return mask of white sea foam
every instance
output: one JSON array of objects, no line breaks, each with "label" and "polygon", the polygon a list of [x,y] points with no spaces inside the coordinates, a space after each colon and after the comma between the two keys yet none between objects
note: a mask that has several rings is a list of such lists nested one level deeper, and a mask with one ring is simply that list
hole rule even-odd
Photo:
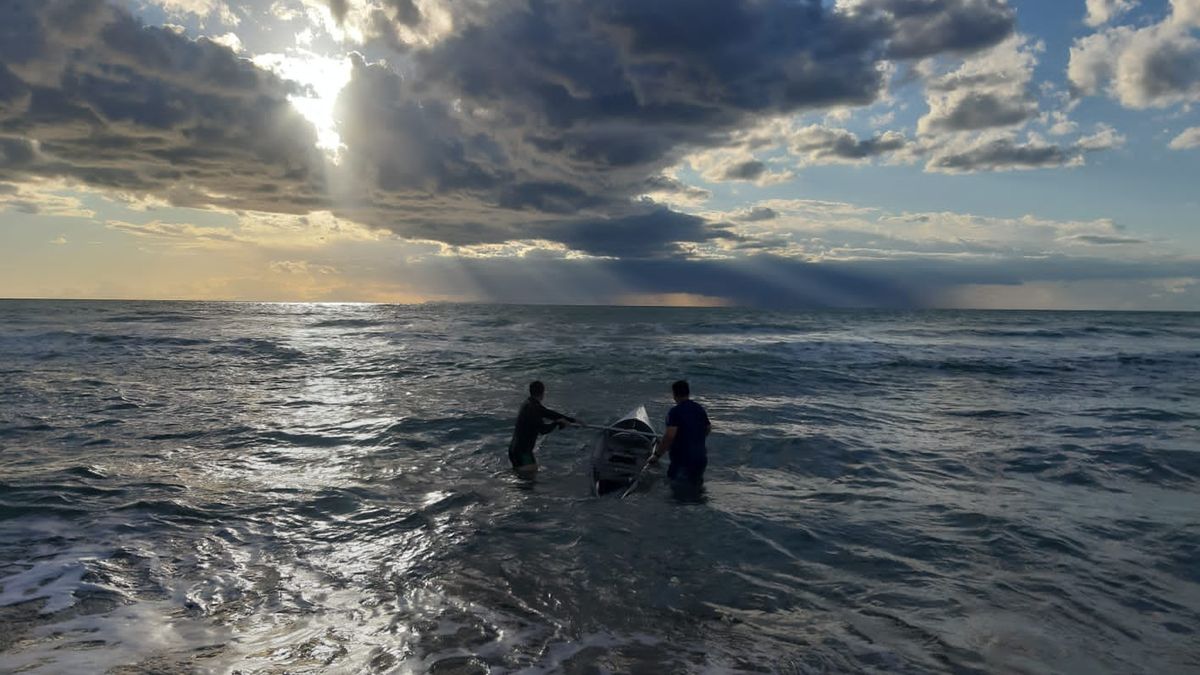
[{"label": "white sea foam", "polygon": [[177,616],[177,605],[171,601],[144,601],[122,606],[107,613],[81,616],[36,628],[32,631],[34,639],[19,647],[0,654],[0,670],[9,672],[36,673],[99,673],[118,666],[140,663],[158,654],[187,651],[198,646],[224,642],[229,638],[228,630],[206,622],[181,619]]},{"label": "white sea foam", "polygon": [[51,614],[67,608],[75,604],[75,592],[81,588],[83,576],[88,572],[83,559],[56,559],[35,564],[27,570],[0,579],[0,606],[7,606],[41,599],[46,601],[40,611],[44,614]]}]

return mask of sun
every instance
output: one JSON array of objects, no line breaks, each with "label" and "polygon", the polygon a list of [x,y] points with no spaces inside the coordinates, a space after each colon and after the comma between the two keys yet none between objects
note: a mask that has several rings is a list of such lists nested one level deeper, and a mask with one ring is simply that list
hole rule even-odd
[{"label": "sun", "polygon": [[296,110],[313,124],[317,133],[317,146],[336,162],[342,144],[334,117],[334,111],[338,95],[351,78],[352,66],[350,59],[343,56],[323,56],[303,49],[295,48],[283,53],[264,54],[254,58],[255,64],[271,71],[284,78],[298,83],[304,87],[304,92],[290,96],[289,100]]}]

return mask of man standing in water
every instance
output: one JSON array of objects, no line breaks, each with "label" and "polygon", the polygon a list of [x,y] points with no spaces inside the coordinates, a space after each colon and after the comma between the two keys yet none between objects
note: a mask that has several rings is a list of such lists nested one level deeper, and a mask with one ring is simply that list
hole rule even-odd
[{"label": "man standing in water", "polygon": [[[533,381],[529,386],[530,395],[520,409],[509,448],[509,458],[517,472],[526,475],[536,474],[538,467],[533,451],[539,435],[548,434],[556,428],[563,428],[570,424],[578,424],[575,419],[544,407],[541,402],[545,393],[545,385],[540,381]],[[552,420],[548,423],[543,421],[547,419]]]},{"label": "man standing in water", "polygon": [[707,463],[706,438],[711,431],[711,424],[704,408],[690,399],[690,387],[686,381],[680,380],[671,385],[676,404],[668,413],[665,433],[652,459],[656,461],[665,453],[670,453],[668,476],[674,487],[694,491],[703,486],[703,478]]}]

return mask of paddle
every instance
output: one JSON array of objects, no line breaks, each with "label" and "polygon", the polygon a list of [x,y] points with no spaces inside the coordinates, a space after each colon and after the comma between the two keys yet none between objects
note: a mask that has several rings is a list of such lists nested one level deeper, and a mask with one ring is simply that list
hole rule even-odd
[{"label": "paddle", "polygon": [[653,449],[652,449],[651,454],[641,468],[638,473],[625,491],[621,494],[620,499],[622,500],[634,491],[647,469],[652,463],[654,458]]}]

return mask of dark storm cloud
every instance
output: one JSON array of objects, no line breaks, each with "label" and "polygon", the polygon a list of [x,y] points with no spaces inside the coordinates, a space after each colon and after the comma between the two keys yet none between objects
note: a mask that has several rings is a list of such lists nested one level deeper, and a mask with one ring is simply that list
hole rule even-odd
[{"label": "dark storm cloud", "polygon": [[33,165],[36,157],[36,150],[34,144],[25,138],[0,137],[0,171],[7,169],[19,169]]},{"label": "dark storm cloud", "polygon": [[669,195],[677,195],[687,199],[703,201],[711,197],[711,191],[685,184],[673,177],[662,175],[658,175],[644,180],[643,187],[643,192],[659,192]]},{"label": "dark storm cloud", "polygon": [[[840,12],[819,1],[645,0],[535,2],[494,2],[482,14],[463,17],[468,23],[456,35],[417,55],[425,87],[446,89],[501,118],[524,148],[555,156],[551,161],[574,172],[601,172],[619,179],[628,171],[642,181],[647,173],[674,162],[685,149],[721,144],[752,116],[874,102],[884,85],[878,65],[889,44],[905,43],[914,54],[925,55],[944,49],[981,49],[1012,33],[1012,15],[1001,1],[957,0],[861,3],[853,13]],[[924,33],[959,30],[964,35],[942,35],[940,43]],[[757,168],[747,165],[739,175],[746,177]]]},{"label": "dark storm cloud", "polygon": [[342,141],[346,146],[348,165],[365,184],[372,185],[384,193],[403,193],[409,191],[441,193],[463,190],[490,190],[515,177],[506,168],[507,160],[488,136],[471,132],[451,110],[448,104],[438,99],[418,98],[402,78],[384,66],[367,64],[355,53],[351,80],[338,96],[337,111]]},{"label": "dark storm cloud", "polygon": [[422,22],[423,16],[419,7],[415,4],[413,0],[386,0],[388,5],[393,9],[395,20],[402,24],[411,27],[418,25]]},{"label": "dark storm cloud", "polygon": [[0,62],[0,115],[8,115],[19,106],[24,98],[28,96],[30,91],[29,87],[8,68]]},{"label": "dark storm cloud", "polygon": [[[558,0],[501,0],[453,5],[455,32],[427,48],[413,49],[408,78],[357,58],[353,77],[336,110],[345,147],[335,182],[315,144],[315,131],[286,101],[298,89],[219,45],[142,25],[123,10],[96,0],[13,0],[0,5],[0,136],[4,141],[0,180],[16,181],[33,176],[66,176],[96,186],[157,195],[180,205],[301,213],[322,208],[403,235],[461,244],[541,237],[590,251],[617,251],[616,235],[644,242],[621,250],[662,253],[678,242],[699,242],[723,235],[723,228],[637,200],[664,170],[690,151],[727,144],[732,133],[764,115],[874,102],[883,88],[881,60],[982,49],[1012,32],[1012,12],[999,0],[860,0],[847,12],[819,0]],[[426,22],[413,0],[386,0],[370,4],[398,27]],[[865,156],[885,150],[878,138],[830,149],[843,156]],[[330,0],[330,10],[341,19],[369,6],[356,0]],[[750,162],[733,169],[740,178],[763,177],[767,167]]]},{"label": "dark storm cloud", "polygon": [[[99,2],[14,2],[0,6],[0,25],[23,27],[24,37],[4,44],[4,75],[0,75],[0,98],[9,103],[0,109],[0,135],[4,135],[0,178],[15,180],[30,176],[67,176],[93,185],[157,194],[184,205],[219,205],[285,212],[303,212],[324,204],[320,157],[314,147],[315,133],[286,100],[295,88],[234,55],[229,49],[206,40],[190,41],[169,30],[145,27],[122,11]],[[246,185],[279,184],[287,195],[247,191]]]},{"label": "dark storm cloud", "polygon": [[703,218],[675,212],[661,207],[648,212],[597,221],[583,220],[556,227],[556,239],[574,249],[598,256],[625,258],[648,258],[660,256],[673,251],[672,244],[676,242],[699,242],[723,237],[727,238],[734,237],[729,231],[719,226],[709,225]]},{"label": "dark storm cloud", "polygon": [[890,36],[889,55],[899,59],[922,58],[945,52],[969,52],[997,44],[1013,32],[1016,12],[1004,0],[859,0],[850,3],[858,14],[875,18],[888,24]]}]

